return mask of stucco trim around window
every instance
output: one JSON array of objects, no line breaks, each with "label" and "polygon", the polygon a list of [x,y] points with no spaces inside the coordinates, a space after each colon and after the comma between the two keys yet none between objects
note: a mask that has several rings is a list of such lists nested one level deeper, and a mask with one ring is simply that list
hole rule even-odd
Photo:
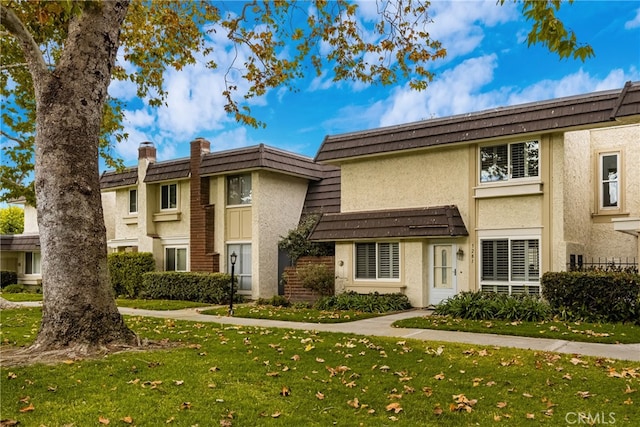
[{"label": "stucco trim around window", "polygon": [[506,197],[543,194],[543,186],[542,182],[516,183],[510,182],[512,183],[502,183],[498,185],[484,185],[480,187],[474,187],[474,198]]}]

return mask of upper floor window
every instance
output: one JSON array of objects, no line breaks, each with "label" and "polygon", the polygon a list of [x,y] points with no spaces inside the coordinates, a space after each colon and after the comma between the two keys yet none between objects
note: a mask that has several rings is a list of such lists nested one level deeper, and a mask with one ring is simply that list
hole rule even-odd
[{"label": "upper floor window", "polygon": [[620,158],[619,153],[607,153],[603,154],[600,154],[599,161],[600,189],[599,193],[601,209],[616,209],[620,208],[620,185],[619,166]]},{"label": "upper floor window", "polygon": [[234,205],[251,204],[252,200],[252,193],[251,174],[246,174],[240,175],[229,176],[227,179],[227,205]]},{"label": "upper floor window", "polygon": [[137,195],[138,195],[137,189],[132,189],[130,190],[129,191],[129,214],[133,214],[138,212],[138,199]]},{"label": "upper floor window", "polygon": [[480,183],[501,182],[517,179],[539,177],[539,141],[524,142],[486,146],[480,148]]},{"label": "upper floor window", "polygon": [[355,245],[356,255],[356,265],[355,269],[356,275],[356,279],[399,279],[399,243],[395,242],[372,243],[358,243]]},{"label": "upper floor window", "polygon": [[25,252],[25,274],[41,274],[41,254],[38,252]]},{"label": "upper floor window", "polygon": [[161,185],[161,210],[177,209],[177,191],[178,191],[176,182],[169,184],[165,184]]}]

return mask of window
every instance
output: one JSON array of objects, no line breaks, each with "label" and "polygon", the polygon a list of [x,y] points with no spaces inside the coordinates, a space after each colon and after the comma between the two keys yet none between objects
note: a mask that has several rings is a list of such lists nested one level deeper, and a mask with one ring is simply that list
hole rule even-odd
[{"label": "window", "polygon": [[176,182],[171,184],[167,184],[161,185],[161,210],[177,209],[177,186]]},{"label": "window", "polygon": [[599,163],[600,167],[600,192],[600,209],[620,209],[619,160],[619,157],[618,153],[608,153],[606,154],[601,154]]},{"label": "window", "polygon": [[395,242],[389,242],[387,243],[357,243],[355,247],[356,253],[356,279],[399,279],[399,243]]},{"label": "window", "polygon": [[165,271],[187,271],[187,247],[165,247]]},{"label": "window", "polygon": [[530,141],[517,143],[480,147],[480,160],[481,166],[480,179],[480,183],[500,182],[518,179],[538,177],[539,171],[539,141]]},{"label": "window", "polygon": [[137,203],[138,205],[137,194],[137,189],[133,189],[129,190],[129,212],[130,214],[134,214],[138,212]]},{"label": "window", "polygon": [[227,179],[227,205],[234,205],[251,204],[252,200],[252,193],[251,174],[246,174],[242,175],[229,176]]},{"label": "window", "polygon": [[237,285],[237,289],[241,291],[251,291],[252,287],[251,272],[252,265],[251,244],[229,244],[227,247],[227,259],[228,273],[231,274],[231,262],[230,257],[231,253],[235,252],[237,256],[237,260],[234,267],[234,281]]},{"label": "window", "polygon": [[[529,282],[536,282],[534,288],[537,292],[539,289],[540,265],[539,239],[504,239],[481,240],[481,282],[504,282],[510,286],[512,293],[514,286],[510,284],[523,284]],[[483,290],[487,290],[487,287],[483,286]]]},{"label": "window", "polygon": [[25,274],[41,274],[41,254],[38,252],[25,252]]}]

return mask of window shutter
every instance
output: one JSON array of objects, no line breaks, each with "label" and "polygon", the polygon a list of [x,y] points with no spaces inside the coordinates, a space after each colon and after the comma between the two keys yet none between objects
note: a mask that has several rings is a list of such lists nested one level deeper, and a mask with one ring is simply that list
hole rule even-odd
[{"label": "window shutter", "polygon": [[376,279],[376,247],[375,243],[360,243],[356,245],[356,278],[361,278]]},{"label": "window shutter", "polygon": [[511,240],[511,280],[517,281],[518,280],[522,281],[527,279],[526,278],[525,245],[526,241],[524,240]]}]

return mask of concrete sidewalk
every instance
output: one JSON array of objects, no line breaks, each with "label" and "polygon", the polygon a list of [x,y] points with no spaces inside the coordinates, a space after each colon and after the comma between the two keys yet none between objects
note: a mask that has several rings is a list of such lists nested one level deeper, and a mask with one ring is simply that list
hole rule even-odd
[{"label": "concrete sidewalk", "polygon": [[[405,328],[395,328],[390,325],[397,320],[423,316],[429,313],[424,310],[412,310],[395,314],[350,322],[330,324],[311,323],[206,315],[200,313],[200,309],[188,309],[165,311],[146,310],[120,307],[119,311],[125,315],[152,317],[200,322],[218,323],[222,325],[237,325],[275,328],[296,329],[344,333],[372,336],[383,336],[433,341],[465,343],[471,345],[480,345],[517,348],[634,361],[640,361],[640,344],[606,344],[575,342],[562,340],[474,333]],[[18,303],[27,306],[40,306],[39,302]]]},{"label": "concrete sidewalk", "polygon": [[236,325],[296,329],[355,334],[373,336],[384,336],[435,341],[464,343],[472,345],[482,345],[517,348],[571,354],[635,361],[640,361],[640,344],[603,344],[576,342],[552,339],[523,337],[488,334],[404,328],[395,328],[390,325],[397,320],[427,315],[428,311],[420,310],[413,310],[395,314],[350,322],[330,324],[309,323],[221,316],[204,315],[199,313],[199,309],[187,309],[171,311],[159,311],[125,308],[118,308],[122,314],[176,319],[203,322],[211,322],[226,325]]}]

